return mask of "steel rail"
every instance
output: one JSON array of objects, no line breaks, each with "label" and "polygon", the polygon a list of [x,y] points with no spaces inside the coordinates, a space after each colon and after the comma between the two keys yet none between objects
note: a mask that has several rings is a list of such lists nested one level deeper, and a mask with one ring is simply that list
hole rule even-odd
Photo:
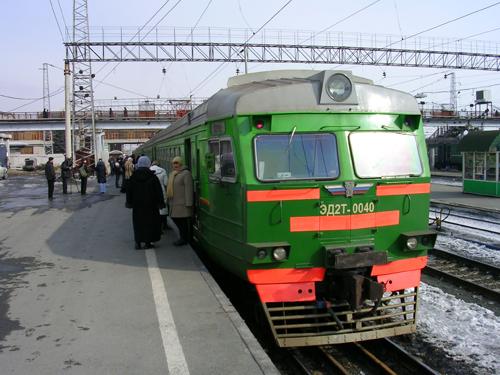
[{"label": "steel rail", "polygon": [[446,251],[448,250],[434,248],[428,251],[429,254],[438,256],[440,257],[449,259],[453,261],[471,265],[479,269],[484,272],[490,273],[496,277],[500,277],[500,268],[496,267],[496,266],[479,261],[464,257],[460,255]]},{"label": "steel rail", "polygon": [[330,362],[340,373],[344,375],[348,375],[350,374],[348,370],[332,355],[326,351],[326,349],[322,347],[319,348],[323,354]]},{"label": "steel rail", "polygon": [[416,373],[424,375],[428,374],[431,375],[439,375],[440,373],[434,370],[419,359],[407,351],[401,346],[390,339],[385,338],[381,340],[387,345],[391,347],[391,350],[393,350],[405,358],[405,361],[411,362],[415,367],[418,371]]},{"label": "steel rail", "polygon": [[373,353],[370,351],[365,347],[359,343],[354,343],[355,346],[364,354],[387,374],[392,375],[397,375],[397,373],[393,370]]},{"label": "steel rail", "polygon": [[[442,278],[451,283],[458,286],[465,287],[470,290],[478,293],[500,304],[500,290],[491,289],[488,286],[482,285],[475,281],[469,280],[466,277],[463,273],[452,273],[448,270],[439,269],[439,266],[427,265],[423,271],[429,275]],[[490,273],[494,278],[498,278],[500,270],[496,267],[485,264],[481,262],[475,261],[446,252],[440,251],[431,251],[428,253],[440,256],[439,253],[444,258],[458,265],[470,268],[474,267],[479,270],[486,273]]]},{"label": "steel rail", "polygon": [[[497,225],[500,225],[498,221],[493,221],[479,218],[475,218],[470,216],[461,215],[451,212],[447,215],[451,216],[466,219],[480,222],[485,223]],[[439,212],[435,211],[431,211],[428,213],[435,214],[439,214]]]},{"label": "steel rail", "polygon": [[462,227],[479,231],[497,235],[500,235],[500,231],[497,231],[486,229],[476,227],[459,223],[447,221],[443,221],[441,225],[445,224],[444,223],[458,226]]}]

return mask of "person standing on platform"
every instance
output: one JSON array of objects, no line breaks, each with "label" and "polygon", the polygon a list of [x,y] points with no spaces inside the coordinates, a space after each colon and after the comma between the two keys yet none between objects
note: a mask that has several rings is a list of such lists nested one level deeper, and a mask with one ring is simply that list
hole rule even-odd
[{"label": "person standing on platform", "polygon": [[70,158],[68,158],[65,154],[65,159],[61,165],[61,174],[63,189],[63,194],[68,194],[67,187],[68,180],[71,178],[71,172],[72,162]]},{"label": "person standing on platform", "polygon": [[48,186],[48,198],[49,200],[53,200],[53,196],[55,180],[56,180],[56,175],[53,163],[53,157],[49,157],[47,162],[45,166],[45,175],[47,180]]},{"label": "person standing on platform", "polygon": [[132,175],[134,171],[134,166],[133,159],[132,157],[128,157],[125,162],[124,165],[124,175],[122,183],[121,192],[122,193],[126,193],[126,190],[129,183],[130,178]]},{"label": "person standing on platform", "polygon": [[79,172],[81,183],[81,195],[86,195],[87,180],[89,175],[89,169],[87,165],[87,161],[85,160],[83,160],[82,164],[79,170]]},{"label": "person standing on platform", "polygon": [[113,165],[114,169],[115,177],[115,186],[116,188],[120,188],[120,178],[122,174],[123,160],[122,158],[117,158]]},{"label": "person standing on platform", "polygon": [[[166,170],[160,167],[158,161],[154,160],[150,169],[154,172],[160,183],[162,190],[164,202],[166,203],[166,194],[165,190],[167,186],[168,176]],[[167,222],[168,210],[165,204],[165,207],[160,209],[160,219],[161,223],[160,227],[162,231],[169,229],[172,229],[168,226]]]},{"label": "person standing on platform", "polygon": [[111,157],[108,160],[109,165],[110,169],[110,175],[113,175],[114,173],[114,167],[115,159]]},{"label": "person standing on platform", "polygon": [[173,170],[168,178],[167,193],[167,197],[169,205],[169,213],[179,230],[180,239],[172,243],[176,246],[181,246],[187,244],[190,238],[190,219],[193,213],[193,181],[191,173],[187,167],[183,165],[183,161],[180,156],[176,156],[172,161],[172,166]]},{"label": "person standing on platform", "polygon": [[100,193],[103,194],[106,192],[106,167],[102,159],[99,159],[97,164],[95,168],[97,179],[99,186]]},{"label": "person standing on platform", "polygon": [[162,190],[161,186],[153,171],[150,170],[151,161],[147,156],[139,157],[136,168],[131,177],[126,192],[126,207],[134,209],[132,213],[135,244],[135,250],[141,249],[141,244],[145,243],[145,249],[154,248],[153,242],[159,241],[161,236],[160,219],[159,209],[165,207]]}]

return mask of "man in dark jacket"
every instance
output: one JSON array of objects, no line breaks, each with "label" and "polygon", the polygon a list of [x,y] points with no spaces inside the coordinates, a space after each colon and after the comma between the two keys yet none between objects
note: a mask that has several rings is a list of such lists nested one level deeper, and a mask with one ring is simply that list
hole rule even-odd
[{"label": "man in dark jacket", "polygon": [[67,194],[67,183],[71,176],[71,172],[72,162],[70,158],[68,158],[65,154],[65,159],[61,165],[61,176],[63,187],[63,194]]},{"label": "man in dark jacket", "polygon": [[149,169],[151,162],[147,156],[141,156],[138,161],[135,169],[128,183],[126,194],[126,206],[133,209],[133,223],[135,243],[135,250],[141,249],[141,243],[145,242],[145,248],[147,249],[155,247],[152,243],[160,240],[161,234],[160,218],[159,209],[165,207],[163,196],[162,188],[154,172]]},{"label": "man in dark jacket", "polygon": [[48,161],[45,166],[45,175],[47,180],[48,186],[48,198],[49,200],[53,200],[54,185],[56,177],[55,171],[53,163],[53,157],[49,157]]},{"label": "man in dark jacket", "polygon": [[99,183],[99,189],[101,194],[104,194],[106,191],[106,175],[107,175],[106,171],[106,167],[102,159],[99,159],[96,165],[95,169],[98,185]]}]

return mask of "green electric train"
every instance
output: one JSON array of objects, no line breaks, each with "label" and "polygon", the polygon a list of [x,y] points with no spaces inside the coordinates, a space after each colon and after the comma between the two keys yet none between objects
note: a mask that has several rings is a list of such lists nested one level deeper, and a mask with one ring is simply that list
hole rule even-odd
[{"label": "green electric train", "polygon": [[427,228],[430,196],[430,175],[421,115],[415,100],[410,94],[376,85],[347,71],[282,70],[248,74],[230,78],[228,85],[181,119],[140,147],[137,152],[147,154],[168,169],[172,158],[182,155],[194,178],[195,206],[192,227],[192,238],[208,256],[224,268],[255,286],[271,330],[278,344],[284,347],[332,344],[366,340],[415,332],[418,290],[421,273],[427,262],[427,250],[433,247],[437,234]]}]

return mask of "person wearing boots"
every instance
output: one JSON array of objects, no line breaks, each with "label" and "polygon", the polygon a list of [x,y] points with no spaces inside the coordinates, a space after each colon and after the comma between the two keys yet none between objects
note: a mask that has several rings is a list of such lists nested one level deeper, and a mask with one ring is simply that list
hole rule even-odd
[{"label": "person wearing boots", "polygon": [[53,157],[49,157],[47,162],[45,166],[45,175],[47,180],[48,186],[48,198],[49,200],[53,200],[53,196],[55,180],[56,180],[56,175],[53,163]]},{"label": "person wearing boots", "polygon": [[86,195],[87,181],[90,172],[86,160],[83,160],[79,172],[81,183],[81,187],[80,192],[81,190],[81,195]]},{"label": "person wearing boots", "polygon": [[127,158],[124,164],[124,171],[123,175],[122,186],[120,192],[122,193],[126,193],[126,190],[131,176],[132,176],[134,169],[133,157],[127,157]]},{"label": "person wearing boots", "polygon": [[107,173],[106,171],[106,167],[102,159],[99,159],[96,165],[95,169],[98,185],[99,183],[99,189],[101,194],[104,194],[106,191],[106,177]]},{"label": "person wearing boots", "polygon": [[140,251],[143,242],[146,249],[154,248],[153,242],[159,241],[161,236],[160,219],[159,209],[164,208],[165,204],[161,186],[157,178],[154,173],[150,168],[151,164],[150,160],[147,156],[143,156],[138,159],[137,166],[129,181],[126,191],[126,207],[133,209],[132,214],[135,244],[135,249]]},{"label": "person wearing boots", "polygon": [[176,156],[172,161],[172,166],[173,170],[169,176],[167,187],[167,197],[169,204],[169,213],[179,230],[180,238],[172,244],[176,246],[181,246],[187,244],[190,238],[190,219],[193,213],[193,181],[191,173],[187,167],[183,165],[183,160],[180,156]]},{"label": "person wearing boots", "polygon": [[72,162],[70,158],[68,158],[65,154],[65,159],[61,165],[61,176],[63,188],[63,194],[68,194],[67,189],[67,185],[68,181],[71,177],[71,172]]}]

